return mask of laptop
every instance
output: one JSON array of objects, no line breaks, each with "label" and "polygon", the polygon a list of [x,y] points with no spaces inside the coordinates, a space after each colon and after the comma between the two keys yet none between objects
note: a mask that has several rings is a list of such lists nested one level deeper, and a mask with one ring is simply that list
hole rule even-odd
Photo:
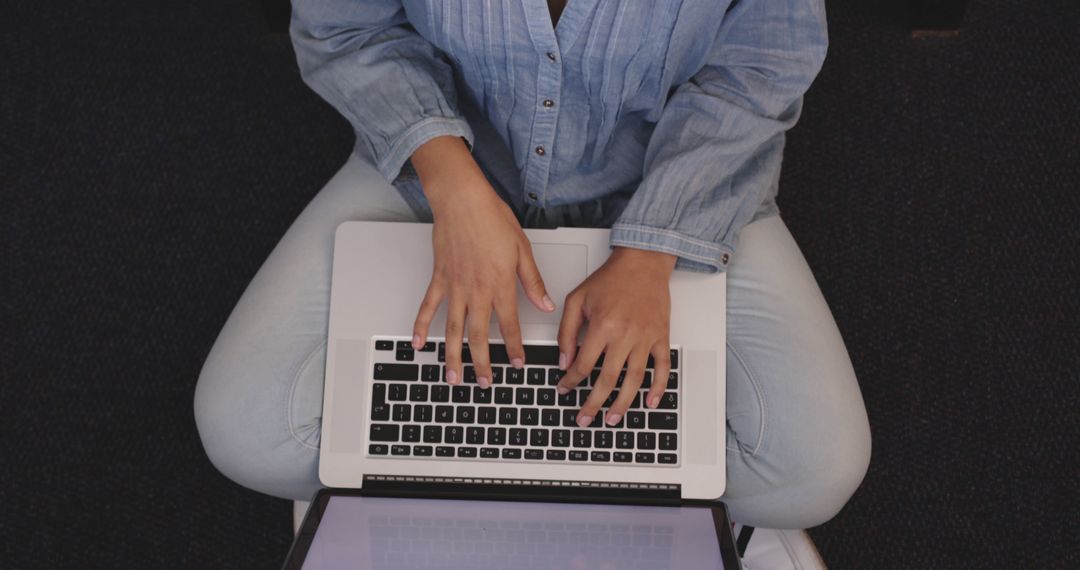
[{"label": "laptop", "polygon": [[346,222],[339,226],[335,238],[319,473],[322,483],[331,488],[416,490],[429,495],[456,485],[466,497],[497,485],[521,496],[596,498],[630,496],[640,505],[716,501],[725,489],[725,313],[726,275],[677,271],[671,276],[671,368],[667,390],[658,409],[648,410],[643,401],[654,370],[649,369],[640,395],[617,426],[606,426],[601,412],[590,427],[579,428],[574,420],[600,369],[564,397],[554,390],[559,378],[557,332],[566,295],[604,263],[610,253],[608,229],[566,228],[525,230],[549,294],[560,309],[548,314],[536,309],[519,288],[519,317],[526,353],[523,371],[508,364],[494,314],[489,327],[493,379],[489,390],[478,387],[465,340],[463,382],[451,387],[444,380],[445,303],[431,323],[427,345],[416,351],[411,346],[412,324],[430,279],[433,262],[430,223]]},{"label": "laptop", "polygon": [[678,505],[632,504],[632,497],[622,496],[623,502],[583,501],[570,498],[537,500],[497,486],[498,498],[482,498],[470,493],[468,497],[432,498],[414,494],[402,496],[367,488],[359,490],[323,489],[315,496],[282,568],[286,570],[325,570],[362,568],[372,570],[604,569],[617,570],[714,570],[742,568],[723,503],[690,502]]}]

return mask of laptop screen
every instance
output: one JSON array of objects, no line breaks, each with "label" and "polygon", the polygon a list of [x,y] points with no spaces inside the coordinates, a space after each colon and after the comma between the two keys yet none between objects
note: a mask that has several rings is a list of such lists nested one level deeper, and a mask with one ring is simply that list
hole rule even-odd
[{"label": "laptop screen", "polygon": [[650,570],[689,568],[707,570],[724,568],[711,508],[643,506],[342,496],[330,497],[301,568],[313,570],[348,568],[394,569],[465,569],[472,570],[514,568],[623,569],[646,568]]}]

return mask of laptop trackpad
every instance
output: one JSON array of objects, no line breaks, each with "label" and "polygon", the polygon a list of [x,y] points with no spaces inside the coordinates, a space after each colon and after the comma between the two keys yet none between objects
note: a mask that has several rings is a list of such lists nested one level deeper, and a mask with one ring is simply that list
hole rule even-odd
[{"label": "laptop trackpad", "polygon": [[[588,247],[583,244],[556,244],[532,243],[533,254],[549,295],[558,308],[551,313],[545,313],[536,308],[523,292],[520,281],[518,281],[518,298],[519,322],[523,324],[552,324],[557,326],[561,318],[566,296],[588,276]],[[493,318],[492,325],[497,330],[497,320]]]}]

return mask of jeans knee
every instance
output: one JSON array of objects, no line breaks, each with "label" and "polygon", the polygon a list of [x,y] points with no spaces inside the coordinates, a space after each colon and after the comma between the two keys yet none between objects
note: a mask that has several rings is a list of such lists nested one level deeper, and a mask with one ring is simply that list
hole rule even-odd
[{"label": "jeans knee", "polygon": [[250,370],[238,370],[235,364],[216,359],[211,355],[200,374],[194,397],[194,414],[196,426],[205,451],[211,463],[226,477],[242,486],[269,495],[296,500],[308,500],[318,487],[317,464],[318,448],[298,439],[288,427],[287,396],[282,395],[272,382],[246,382],[241,375],[255,373]]}]

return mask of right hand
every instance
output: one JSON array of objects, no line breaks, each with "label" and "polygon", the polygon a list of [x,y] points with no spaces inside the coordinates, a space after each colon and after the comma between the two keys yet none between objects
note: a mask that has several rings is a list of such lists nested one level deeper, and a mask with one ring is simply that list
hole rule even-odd
[{"label": "right hand", "polygon": [[438,137],[420,147],[412,158],[434,216],[433,239],[434,262],[433,275],[415,321],[412,343],[417,350],[426,342],[429,326],[443,300],[447,301],[445,366],[447,383],[458,384],[462,379],[461,347],[467,326],[470,352],[478,383],[483,388],[490,387],[492,376],[488,345],[488,327],[492,310],[497,314],[500,332],[513,367],[522,368],[525,356],[518,319],[516,280],[520,280],[527,297],[540,311],[551,312],[557,308],[548,295],[532,254],[531,245],[510,208],[494,191],[458,137]]}]

